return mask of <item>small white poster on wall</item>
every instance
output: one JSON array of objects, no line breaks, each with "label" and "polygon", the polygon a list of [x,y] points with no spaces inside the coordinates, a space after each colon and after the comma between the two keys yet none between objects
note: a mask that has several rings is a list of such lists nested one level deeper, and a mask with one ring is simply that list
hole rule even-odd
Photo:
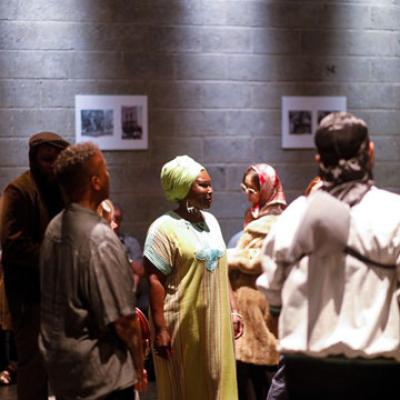
[{"label": "small white poster on wall", "polygon": [[81,142],[90,141],[94,142],[99,146],[101,150],[123,150],[148,149],[148,127],[147,104],[147,96],[107,95],[75,95],[75,117],[76,143]]},{"label": "small white poster on wall", "polygon": [[315,96],[283,96],[281,105],[282,107],[281,121],[282,131],[282,148],[286,149],[307,148],[314,148],[314,135],[320,121],[327,115],[332,112],[343,111],[347,111],[347,99],[343,96],[325,97]]}]

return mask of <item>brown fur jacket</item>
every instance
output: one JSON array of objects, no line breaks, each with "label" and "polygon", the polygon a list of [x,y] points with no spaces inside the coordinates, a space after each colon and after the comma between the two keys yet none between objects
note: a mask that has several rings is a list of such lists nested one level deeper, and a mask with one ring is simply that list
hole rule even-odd
[{"label": "brown fur jacket", "polygon": [[267,325],[271,317],[269,313],[269,306],[265,297],[262,293],[257,290],[255,282],[262,271],[260,257],[260,253],[263,242],[272,225],[279,216],[273,215],[267,215],[249,223],[246,227],[235,249],[228,249],[229,276],[239,312],[243,315],[244,333],[242,337],[235,341],[236,359],[248,363],[259,365],[274,365],[278,364],[279,355],[277,349],[277,339],[270,331]]}]

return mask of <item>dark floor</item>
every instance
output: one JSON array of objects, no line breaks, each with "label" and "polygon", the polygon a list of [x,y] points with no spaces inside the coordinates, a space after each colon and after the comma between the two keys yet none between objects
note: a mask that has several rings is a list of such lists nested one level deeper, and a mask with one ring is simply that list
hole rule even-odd
[{"label": "dark floor", "polygon": [[[0,400],[17,400],[16,389],[16,385],[12,385],[8,386],[0,386]],[[142,393],[140,396],[140,400],[157,400],[156,390],[156,386],[154,382],[150,382],[149,384],[149,388],[147,392],[148,393]],[[49,398],[52,399],[54,398]]]}]

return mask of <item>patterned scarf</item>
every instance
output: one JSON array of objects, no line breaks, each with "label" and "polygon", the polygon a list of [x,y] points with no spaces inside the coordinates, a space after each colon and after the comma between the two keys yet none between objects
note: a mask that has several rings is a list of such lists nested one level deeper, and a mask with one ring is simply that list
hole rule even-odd
[{"label": "patterned scarf", "polygon": [[280,179],[275,169],[271,166],[264,163],[251,165],[250,168],[252,169],[257,173],[260,185],[260,198],[259,203],[255,206],[250,208],[246,211],[244,224],[246,225],[252,221],[268,214],[280,214],[281,210],[285,208],[287,204]]}]

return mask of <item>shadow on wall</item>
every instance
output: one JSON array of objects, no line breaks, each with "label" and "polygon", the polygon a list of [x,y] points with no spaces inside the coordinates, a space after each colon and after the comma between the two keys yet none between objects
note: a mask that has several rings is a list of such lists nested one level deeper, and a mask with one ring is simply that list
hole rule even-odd
[{"label": "shadow on wall", "polygon": [[[149,149],[141,151],[108,151],[105,155],[110,166],[113,197],[126,209],[126,222],[142,240],[149,223],[168,207],[159,187],[159,173],[161,164],[179,154],[188,154],[202,163],[212,172],[216,189],[215,203],[212,210],[220,220],[225,237],[230,237],[242,222],[244,202],[238,186],[244,170],[251,162],[271,163],[280,173],[286,193],[292,198],[301,193],[316,172],[313,150],[281,150],[281,96],[286,95],[347,95],[349,108],[367,120],[393,109],[397,99],[398,70],[390,66],[397,54],[398,21],[390,17],[399,7],[375,6],[373,1],[353,5],[347,2],[269,1],[149,1],[80,2],[71,7],[70,3],[41,0],[36,2],[11,2],[0,9],[0,19],[8,20],[0,26],[0,46],[5,56],[0,73],[0,95],[2,100],[0,124],[0,184],[6,183],[27,165],[26,139],[33,132],[48,129],[74,137],[74,95],[79,94],[131,94],[149,95]],[[389,161],[394,170],[398,162],[389,151],[389,137],[382,136],[381,146],[386,152],[382,161]],[[399,187],[390,173],[378,175],[388,185]],[[397,126],[391,129],[391,135],[398,134]]]},{"label": "shadow on wall", "polygon": [[174,124],[168,120],[170,115],[174,118],[173,113],[166,112],[156,104],[162,95],[159,88],[170,82],[168,95],[177,102],[179,94],[175,87],[175,69],[174,42],[182,40],[173,26],[185,19],[183,7],[180,2],[109,2],[100,4],[96,1],[79,3],[79,19],[83,22],[77,24],[77,30],[71,44],[74,48],[71,70],[71,78],[75,90],[73,94],[132,95],[147,95],[149,112],[149,150],[121,151],[104,151],[111,177],[111,197],[121,205],[125,212],[124,226],[143,242],[149,224],[170,206],[164,198],[160,188],[159,177],[161,166],[165,161],[186,150],[184,144],[175,147],[163,139],[175,137]]},{"label": "shadow on wall", "polygon": [[[365,40],[372,35],[365,31],[371,24],[371,10],[369,5],[352,5],[336,3],[271,2],[267,3],[255,2],[248,6],[247,12],[243,11],[242,15],[247,17],[258,33],[254,37],[254,52],[258,55],[249,55],[246,79],[256,79],[262,83],[253,91],[256,107],[268,107],[280,110],[280,96],[347,96],[349,108],[354,107],[352,94],[355,87],[363,84],[370,79],[369,72],[370,66],[361,55],[372,52],[366,48]],[[258,161],[271,162],[280,172],[285,189],[291,192],[291,199],[297,191],[302,191],[313,176],[318,172],[314,163],[314,150],[283,150],[273,145],[273,139],[260,140]],[[305,173],[299,176],[298,169]]]}]

